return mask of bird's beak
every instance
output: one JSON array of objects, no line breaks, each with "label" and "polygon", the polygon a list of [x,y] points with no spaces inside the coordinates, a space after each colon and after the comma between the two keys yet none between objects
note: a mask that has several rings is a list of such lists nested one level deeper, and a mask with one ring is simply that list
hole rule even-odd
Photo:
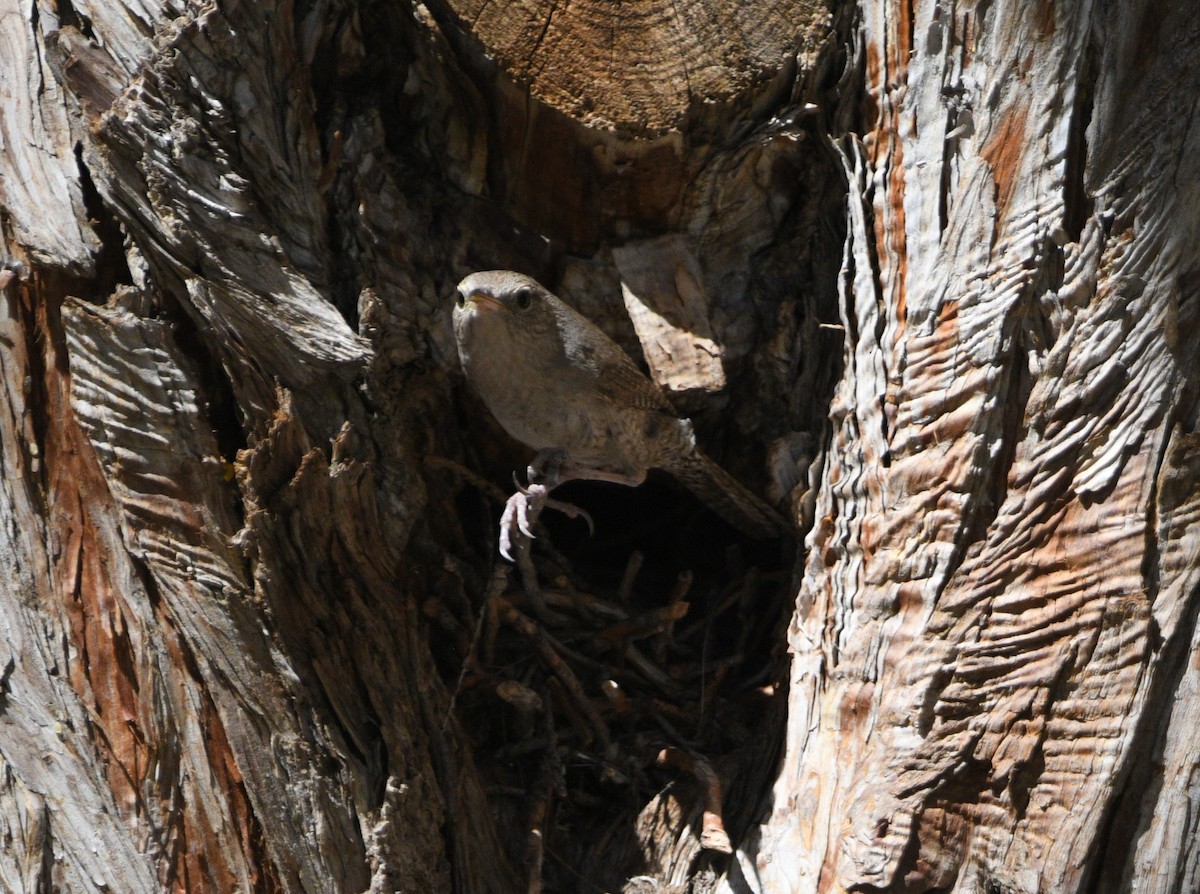
[{"label": "bird's beak", "polygon": [[477,290],[471,292],[468,297],[468,302],[477,305],[482,310],[502,310],[506,309],[502,303],[490,294]]}]

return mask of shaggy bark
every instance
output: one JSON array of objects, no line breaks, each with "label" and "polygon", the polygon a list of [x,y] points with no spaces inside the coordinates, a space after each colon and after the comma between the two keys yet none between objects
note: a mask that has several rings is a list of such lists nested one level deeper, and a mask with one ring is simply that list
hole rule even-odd
[{"label": "shaggy bark", "polygon": [[758,866],[742,865],[763,890],[1185,891],[1194,886],[1197,851],[1191,818],[1196,744],[1192,702],[1197,583],[1196,372],[1197,236],[1196,25],[1183,6],[1012,3],[966,9],[867,3],[862,11],[867,92],[879,114],[865,140],[840,143],[852,193],[842,287],[847,338],[846,370],[830,410],[834,428],[793,626],[787,757],[775,786],[772,817],[760,830]]},{"label": "shaggy bark", "polygon": [[[0,0],[0,621],[0,886],[12,891],[539,891],[1192,891],[1197,879],[1197,531],[1200,508],[1197,371],[1200,31],[1185,3],[816,4],[811,2],[292,3]],[[495,556],[495,523],[511,470],[529,461],[463,387],[449,324],[449,296],[464,273],[507,266],[537,275],[644,361],[711,454],[796,520],[796,544],[749,544],[669,486],[569,492],[597,518],[597,537],[550,518],[513,569]]]}]

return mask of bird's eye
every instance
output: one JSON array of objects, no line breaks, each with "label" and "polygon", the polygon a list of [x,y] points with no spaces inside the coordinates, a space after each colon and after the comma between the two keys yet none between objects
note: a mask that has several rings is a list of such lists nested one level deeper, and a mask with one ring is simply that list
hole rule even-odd
[{"label": "bird's eye", "polygon": [[465,295],[462,289],[458,289],[456,292],[456,303],[459,308],[463,307],[465,303]]},{"label": "bird's eye", "polygon": [[523,288],[516,293],[515,300],[517,307],[523,310],[528,308],[531,304],[532,296],[530,290]]}]

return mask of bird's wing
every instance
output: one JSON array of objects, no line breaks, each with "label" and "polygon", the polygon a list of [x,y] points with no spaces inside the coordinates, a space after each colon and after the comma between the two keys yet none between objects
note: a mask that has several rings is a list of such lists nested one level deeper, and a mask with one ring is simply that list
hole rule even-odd
[{"label": "bird's wing", "polygon": [[647,410],[660,410],[674,416],[674,411],[658,387],[618,348],[616,355],[604,357],[600,366],[597,386],[601,393],[609,397],[615,405]]},{"label": "bird's wing", "polygon": [[559,324],[564,349],[573,368],[585,371],[598,392],[618,406],[647,410],[660,410],[673,416],[675,412],[660,390],[637,366],[632,359],[595,324],[573,311],[568,310]]}]

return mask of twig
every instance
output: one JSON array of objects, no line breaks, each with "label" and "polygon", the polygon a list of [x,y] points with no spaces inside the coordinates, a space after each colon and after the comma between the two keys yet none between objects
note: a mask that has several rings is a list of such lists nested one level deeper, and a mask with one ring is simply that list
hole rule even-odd
[{"label": "twig", "polygon": [[543,700],[534,690],[516,680],[508,679],[499,682],[495,687],[495,695],[515,709],[517,726],[516,733],[517,738],[526,738],[533,734],[537,716],[544,710]]},{"label": "twig", "polygon": [[585,746],[593,743],[596,737],[587,720],[583,715],[577,703],[573,700],[566,687],[556,677],[551,677],[545,682],[551,695],[557,711],[566,717],[566,719],[578,740]]},{"label": "twig", "polygon": [[731,843],[723,825],[720,781],[710,763],[700,755],[691,754],[679,748],[667,747],[660,751],[656,760],[657,766],[677,769],[694,776],[700,784],[703,801],[702,829],[699,842],[703,848],[727,854],[732,853]]},{"label": "twig", "polygon": [[635,549],[630,555],[617,593],[618,603],[627,604],[631,595],[635,581],[644,561],[644,554]]},{"label": "twig", "polygon": [[547,605],[553,608],[575,609],[583,613],[589,622],[600,623],[607,621],[622,621],[629,617],[628,612],[619,606],[593,594],[580,592],[568,583],[568,589],[542,588],[542,595]]},{"label": "twig", "polygon": [[741,653],[734,653],[720,658],[707,660],[703,665],[696,662],[681,665],[674,669],[672,678],[682,685],[702,677],[706,674],[714,673],[722,668],[733,668],[745,662],[745,655]]},{"label": "twig", "polygon": [[464,627],[472,627],[472,620],[475,616],[475,608],[468,594],[467,576],[471,576],[474,582],[470,589],[477,589],[480,583],[477,574],[465,568],[462,560],[448,553],[443,555],[443,569],[449,574],[456,584],[450,594],[453,598],[453,604],[447,607],[453,610],[456,616]]},{"label": "twig", "polygon": [[691,624],[680,633],[679,640],[686,642],[694,637],[696,633],[703,631],[707,632],[712,622],[734,605],[745,598],[759,582],[759,572],[757,567],[751,567],[741,577],[729,584],[721,601],[716,608],[709,612],[703,617]]},{"label": "twig", "polygon": [[543,538],[540,543],[540,551],[544,557],[543,564],[552,563],[558,572],[565,575],[575,589],[579,589],[586,586],[575,572],[572,564],[565,555],[556,549],[548,539]]},{"label": "twig", "polygon": [[[517,565],[520,572],[523,589],[529,602],[529,606],[537,619],[548,626],[559,627],[565,625],[565,619],[549,610],[543,597],[538,580],[538,575],[532,559],[532,544],[531,539],[521,536],[517,545]],[[534,516],[531,512],[530,523],[534,524]]]},{"label": "twig", "polygon": [[[693,581],[693,572],[689,569],[685,569],[679,573],[668,599],[668,608],[675,608],[680,605],[687,605],[683,600],[690,591]],[[686,612],[682,614],[676,614],[665,626],[653,644],[653,652],[656,660],[661,664],[665,662],[667,650],[671,645],[674,626],[674,621],[681,619]]]},{"label": "twig", "polygon": [[444,734],[455,709],[457,698],[461,690],[467,672],[474,662],[486,618],[489,614],[489,607],[499,599],[508,582],[508,567],[500,563],[496,563],[488,589],[481,607],[469,648],[462,664],[440,731]]},{"label": "twig", "polygon": [[483,663],[489,666],[495,665],[495,656],[496,640],[498,635],[500,623],[494,600],[489,598],[481,608],[481,613],[484,625],[482,637],[482,647]]},{"label": "twig", "polygon": [[622,717],[627,716],[631,713],[633,707],[630,701],[618,683],[614,680],[608,679],[601,682],[601,690],[608,699],[610,704],[617,715]]},{"label": "twig", "polygon": [[551,798],[557,792],[562,794],[562,768],[559,760],[552,713],[547,699],[541,699],[547,738],[547,746],[544,752],[538,781],[533,790],[533,801],[530,813],[526,858],[528,870],[528,894],[541,894],[543,887],[542,880],[545,846],[545,830],[550,812]]},{"label": "twig", "polygon": [[461,660],[465,660],[471,649],[471,640],[466,630],[456,617],[442,602],[437,596],[430,596],[422,605],[422,613],[426,618],[435,623],[452,638],[458,656]]},{"label": "twig", "polygon": [[615,645],[623,641],[630,641],[656,635],[670,628],[672,624],[687,614],[690,607],[688,602],[677,602],[612,625],[601,632],[595,637],[599,642],[609,645]]},{"label": "twig", "polygon": [[494,601],[501,620],[531,641],[569,694],[572,701],[586,718],[591,729],[604,751],[608,751],[611,741],[607,726],[586,694],[578,679],[568,665],[557,654],[552,638],[532,620],[520,612],[510,603],[498,595]]},{"label": "twig", "polygon": [[427,455],[424,460],[426,467],[448,471],[467,482],[502,505],[506,503],[508,497],[501,488],[464,466],[446,457],[431,455]]},{"label": "twig", "polygon": [[625,647],[623,654],[629,665],[650,683],[656,687],[664,695],[675,700],[687,698],[687,691],[657,666],[633,645]]}]

